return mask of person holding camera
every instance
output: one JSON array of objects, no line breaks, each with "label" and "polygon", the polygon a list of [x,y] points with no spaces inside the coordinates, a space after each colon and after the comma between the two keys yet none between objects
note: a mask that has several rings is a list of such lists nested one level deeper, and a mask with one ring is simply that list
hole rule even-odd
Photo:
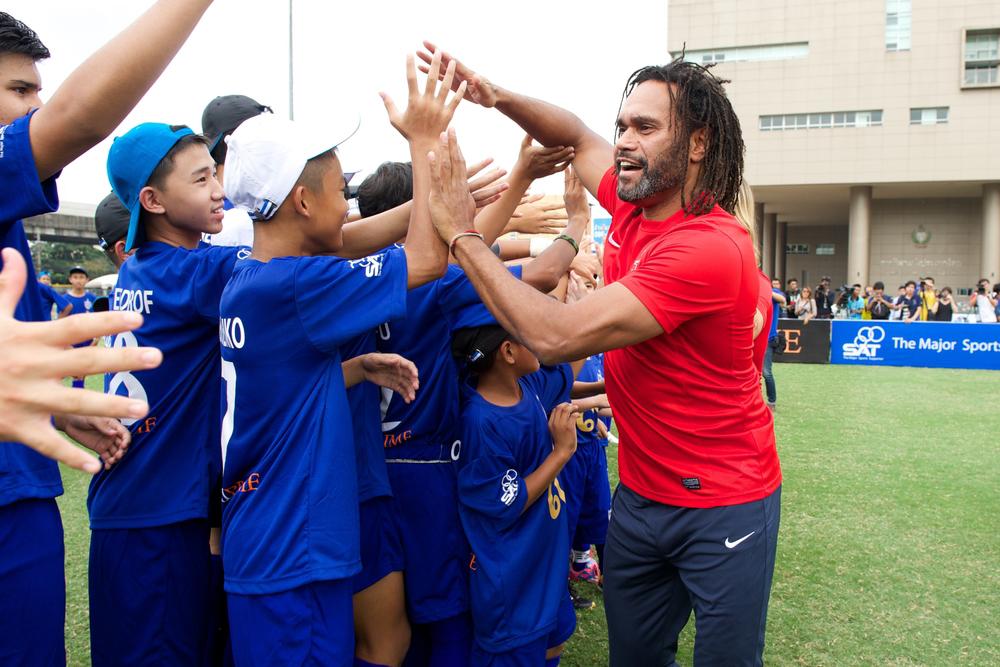
[{"label": "person holding camera", "polygon": [[950,287],[943,287],[939,293],[936,308],[931,319],[941,322],[951,322],[954,312],[954,302],[952,292]]},{"label": "person holding camera", "polygon": [[894,308],[893,304],[885,298],[884,291],[885,287],[883,282],[879,281],[873,285],[873,293],[868,299],[867,304],[872,320],[888,320]]},{"label": "person holding camera", "polygon": [[811,319],[816,317],[817,311],[816,301],[813,297],[812,290],[809,286],[804,286],[794,303],[793,312],[795,317],[802,320],[804,325]]},{"label": "person holding camera", "polygon": [[895,307],[900,313],[899,318],[907,324],[920,319],[920,299],[916,293],[916,283],[911,280],[906,282],[903,294],[897,297]]},{"label": "person holding camera", "polygon": [[919,294],[920,300],[920,321],[927,321],[935,319],[938,306],[938,298],[936,292],[933,278],[929,277],[925,277],[920,282],[920,290]]},{"label": "person holding camera", "polygon": [[979,281],[970,295],[970,304],[977,312],[979,321],[983,323],[998,323],[998,317],[996,312],[997,302],[996,294],[991,291],[989,283],[987,279],[984,278]]},{"label": "person holding camera", "polygon": [[798,280],[794,278],[789,278],[786,283],[785,295],[788,303],[787,314],[788,317],[793,319],[797,317],[794,310],[800,294],[799,284]]},{"label": "person holding camera", "polygon": [[831,280],[830,276],[823,276],[815,291],[815,299],[817,310],[816,317],[820,319],[833,319],[833,308],[835,301],[835,297],[833,292],[830,288]]}]

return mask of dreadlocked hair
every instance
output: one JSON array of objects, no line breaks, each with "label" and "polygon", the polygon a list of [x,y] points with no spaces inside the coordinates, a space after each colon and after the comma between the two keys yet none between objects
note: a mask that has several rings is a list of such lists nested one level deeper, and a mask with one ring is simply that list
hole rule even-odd
[{"label": "dreadlocked hair", "polygon": [[[693,215],[704,215],[716,204],[730,213],[734,212],[743,175],[745,148],[739,121],[722,85],[730,82],[714,75],[710,70],[715,63],[706,66],[686,61],[683,53],[667,65],[642,67],[630,76],[623,93],[619,111],[624,101],[638,85],[647,81],[661,81],[667,84],[674,113],[674,119],[679,121],[677,139],[687,145],[693,131],[707,127],[707,149],[694,190],[694,201],[687,202],[682,188],[681,208]],[[686,181],[687,167],[686,161],[682,178]]]}]

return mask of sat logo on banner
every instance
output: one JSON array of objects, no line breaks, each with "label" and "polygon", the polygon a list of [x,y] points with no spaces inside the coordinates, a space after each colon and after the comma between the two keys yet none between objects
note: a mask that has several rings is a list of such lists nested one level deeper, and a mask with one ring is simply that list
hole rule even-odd
[{"label": "sat logo on banner", "polygon": [[1000,325],[933,322],[916,322],[908,324],[895,321],[836,320],[832,321],[831,364],[910,366],[973,369],[1000,370]]}]

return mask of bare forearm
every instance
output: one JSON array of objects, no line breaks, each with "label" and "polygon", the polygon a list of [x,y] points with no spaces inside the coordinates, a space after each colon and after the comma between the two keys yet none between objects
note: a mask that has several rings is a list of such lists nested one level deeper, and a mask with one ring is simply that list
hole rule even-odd
[{"label": "bare forearm", "polygon": [[32,120],[31,137],[39,177],[43,180],[49,178],[78,156],[109,135],[122,121],[157,79],[181,47],[211,3],[211,0],[160,0],[124,31],[114,38],[76,69]]},{"label": "bare forearm", "polygon": [[578,381],[574,383],[571,392],[571,398],[583,398],[605,393],[605,380],[591,382],[582,382]]},{"label": "bare forearm", "polygon": [[589,135],[594,133],[574,113],[560,107],[538,99],[516,93],[494,85],[497,97],[496,108],[520,126],[537,141],[546,146],[576,146]]},{"label": "bare forearm", "polygon": [[342,372],[344,380],[344,384],[347,389],[365,381],[365,375],[363,367],[363,358],[360,356],[342,362]]},{"label": "bare forearm", "polygon": [[[544,292],[548,292],[556,288],[560,280],[565,276],[577,254],[575,248],[568,241],[557,239],[537,257],[524,266],[522,276],[523,281]],[[564,232],[579,243],[583,236],[587,221],[582,218],[571,218]]]},{"label": "bare forearm", "polygon": [[413,169],[413,205],[411,211],[409,229],[404,249],[407,258],[408,276],[408,288],[413,288],[442,276],[448,265],[448,249],[436,233],[432,225],[428,203],[430,191],[430,170],[428,154],[431,150],[437,150],[437,145],[429,141],[410,141],[410,150]]},{"label": "bare forearm", "polygon": [[335,254],[346,259],[357,259],[370,255],[399,241],[407,235],[412,208],[412,202],[408,202],[390,210],[358,221],[345,224],[343,228],[343,248]]},{"label": "bare forearm", "polygon": [[572,402],[583,412],[608,408],[608,401],[606,395],[600,394],[579,399],[576,399]]},{"label": "bare forearm", "polygon": [[551,485],[568,460],[554,451],[546,457],[543,463],[525,478],[525,483],[527,495],[527,499],[522,513],[528,509]]},{"label": "bare forearm", "polygon": [[530,257],[530,241],[525,239],[513,239],[498,241],[500,248],[500,258],[504,261],[508,261],[524,259]]},{"label": "bare forearm", "polygon": [[514,170],[508,182],[509,188],[498,201],[488,206],[475,218],[474,225],[477,231],[482,234],[487,244],[492,245],[503,233],[505,228],[520,202],[523,196],[532,183],[532,179]]}]

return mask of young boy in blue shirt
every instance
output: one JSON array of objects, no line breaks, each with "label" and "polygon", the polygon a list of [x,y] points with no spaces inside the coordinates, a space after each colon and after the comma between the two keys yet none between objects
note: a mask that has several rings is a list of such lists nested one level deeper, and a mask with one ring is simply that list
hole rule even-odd
[{"label": "young boy in blue shirt", "polygon": [[[85,286],[89,279],[89,275],[83,267],[75,266],[69,272],[70,289],[65,293],[64,298],[71,304],[72,309],[68,315],[77,315],[92,312],[94,302],[98,299],[96,295],[86,290]],[[85,377],[73,377],[72,382],[72,387],[82,389],[85,385]],[[74,347],[85,347],[96,343],[96,340],[86,341],[75,344]]]},{"label": "young boy in blue shirt", "polygon": [[438,142],[464,92],[464,85],[446,102],[454,67],[448,69],[438,94],[439,59],[433,66],[423,95],[417,91],[413,58],[408,61],[409,105],[402,115],[386,100],[391,122],[409,141],[414,167],[414,201],[406,248],[392,248],[360,260],[344,260],[328,256],[340,249],[348,208],[344,193],[346,184],[334,147],[353,133],[354,125],[309,133],[302,127],[265,114],[245,121],[229,138],[224,187],[233,203],[249,210],[254,221],[254,255],[238,263],[222,299],[220,334],[228,403],[223,429],[224,474],[223,553],[234,654],[238,664],[372,664],[354,658],[352,606],[353,576],[360,570],[357,473],[352,435],[344,426],[351,423],[341,364],[341,347],[359,335],[405,313],[407,290],[439,277],[447,264],[447,248],[436,239],[429,220],[429,150],[440,160],[462,162],[452,135]]},{"label": "young boy in blue shirt", "polygon": [[51,276],[46,270],[38,274],[38,285],[45,313],[51,318],[53,311],[53,307],[55,307],[56,319],[60,319],[70,314],[73,309],[73,305],[61,294],[55,291],[51,286]]},{"label": "young boy in blue shirt", "polygon": [[[63,168],[106,137],[127,115],[173,57],[210,4],[210,0],[161,0],[69,75],[44,105],[39,96],[42,81],[35,63],[50,54],[32,30],[6,13],[0,14],[0,246],[15,248],[25,260],[28,275],[35,274],[21,219],[58,209],[55,177]],[[57,464],[18,443],[3,442],[0,466],[0,524],[5,528],[0,544],[0,656],[0,664],[64,664],[65,582],[61,519],[54,498],[63,492]],[[118,430],[95,418],[59,415],[54,423],[84,445],[99,449],[119,437]],[[126,400],[60,387],[74,393],[63,401],[70,406],[72,397],[93,414],[144,416],[146,408],[140,401]],[[146,368],[157,365],[160,355],[152,355],[147,363],[138,361],[150,351],[83,350],[99,367]],[[35,279],[29,281],[14,313],[17,320],[39,322],[47,319]],[[61,439],[49,430],[38,428],[31,445]],[[93,473],[92,464],[65,455],[71,448],[60,450],[60,455]],[[131,358],[134,363],[110,363]]]},{"label": "young boy in blue shirt", "polygon": [[557,663],[561,646],[571,634],[576,621],[566,588],[568,569],[569,537],[565,513],[566,491],[558,476],[576,450],[576,407],[559,399],[568,396],[574,378],[568,364],[541,368],[534,355],[495,324],[457,330],[452,349],[471,375],[463,389],[463,407],[461,419],[462,451],[458,459],[459,514],[473,554],[470,564],[470,594],[475,640],[472,662],[473,666],[538,666]]}]

